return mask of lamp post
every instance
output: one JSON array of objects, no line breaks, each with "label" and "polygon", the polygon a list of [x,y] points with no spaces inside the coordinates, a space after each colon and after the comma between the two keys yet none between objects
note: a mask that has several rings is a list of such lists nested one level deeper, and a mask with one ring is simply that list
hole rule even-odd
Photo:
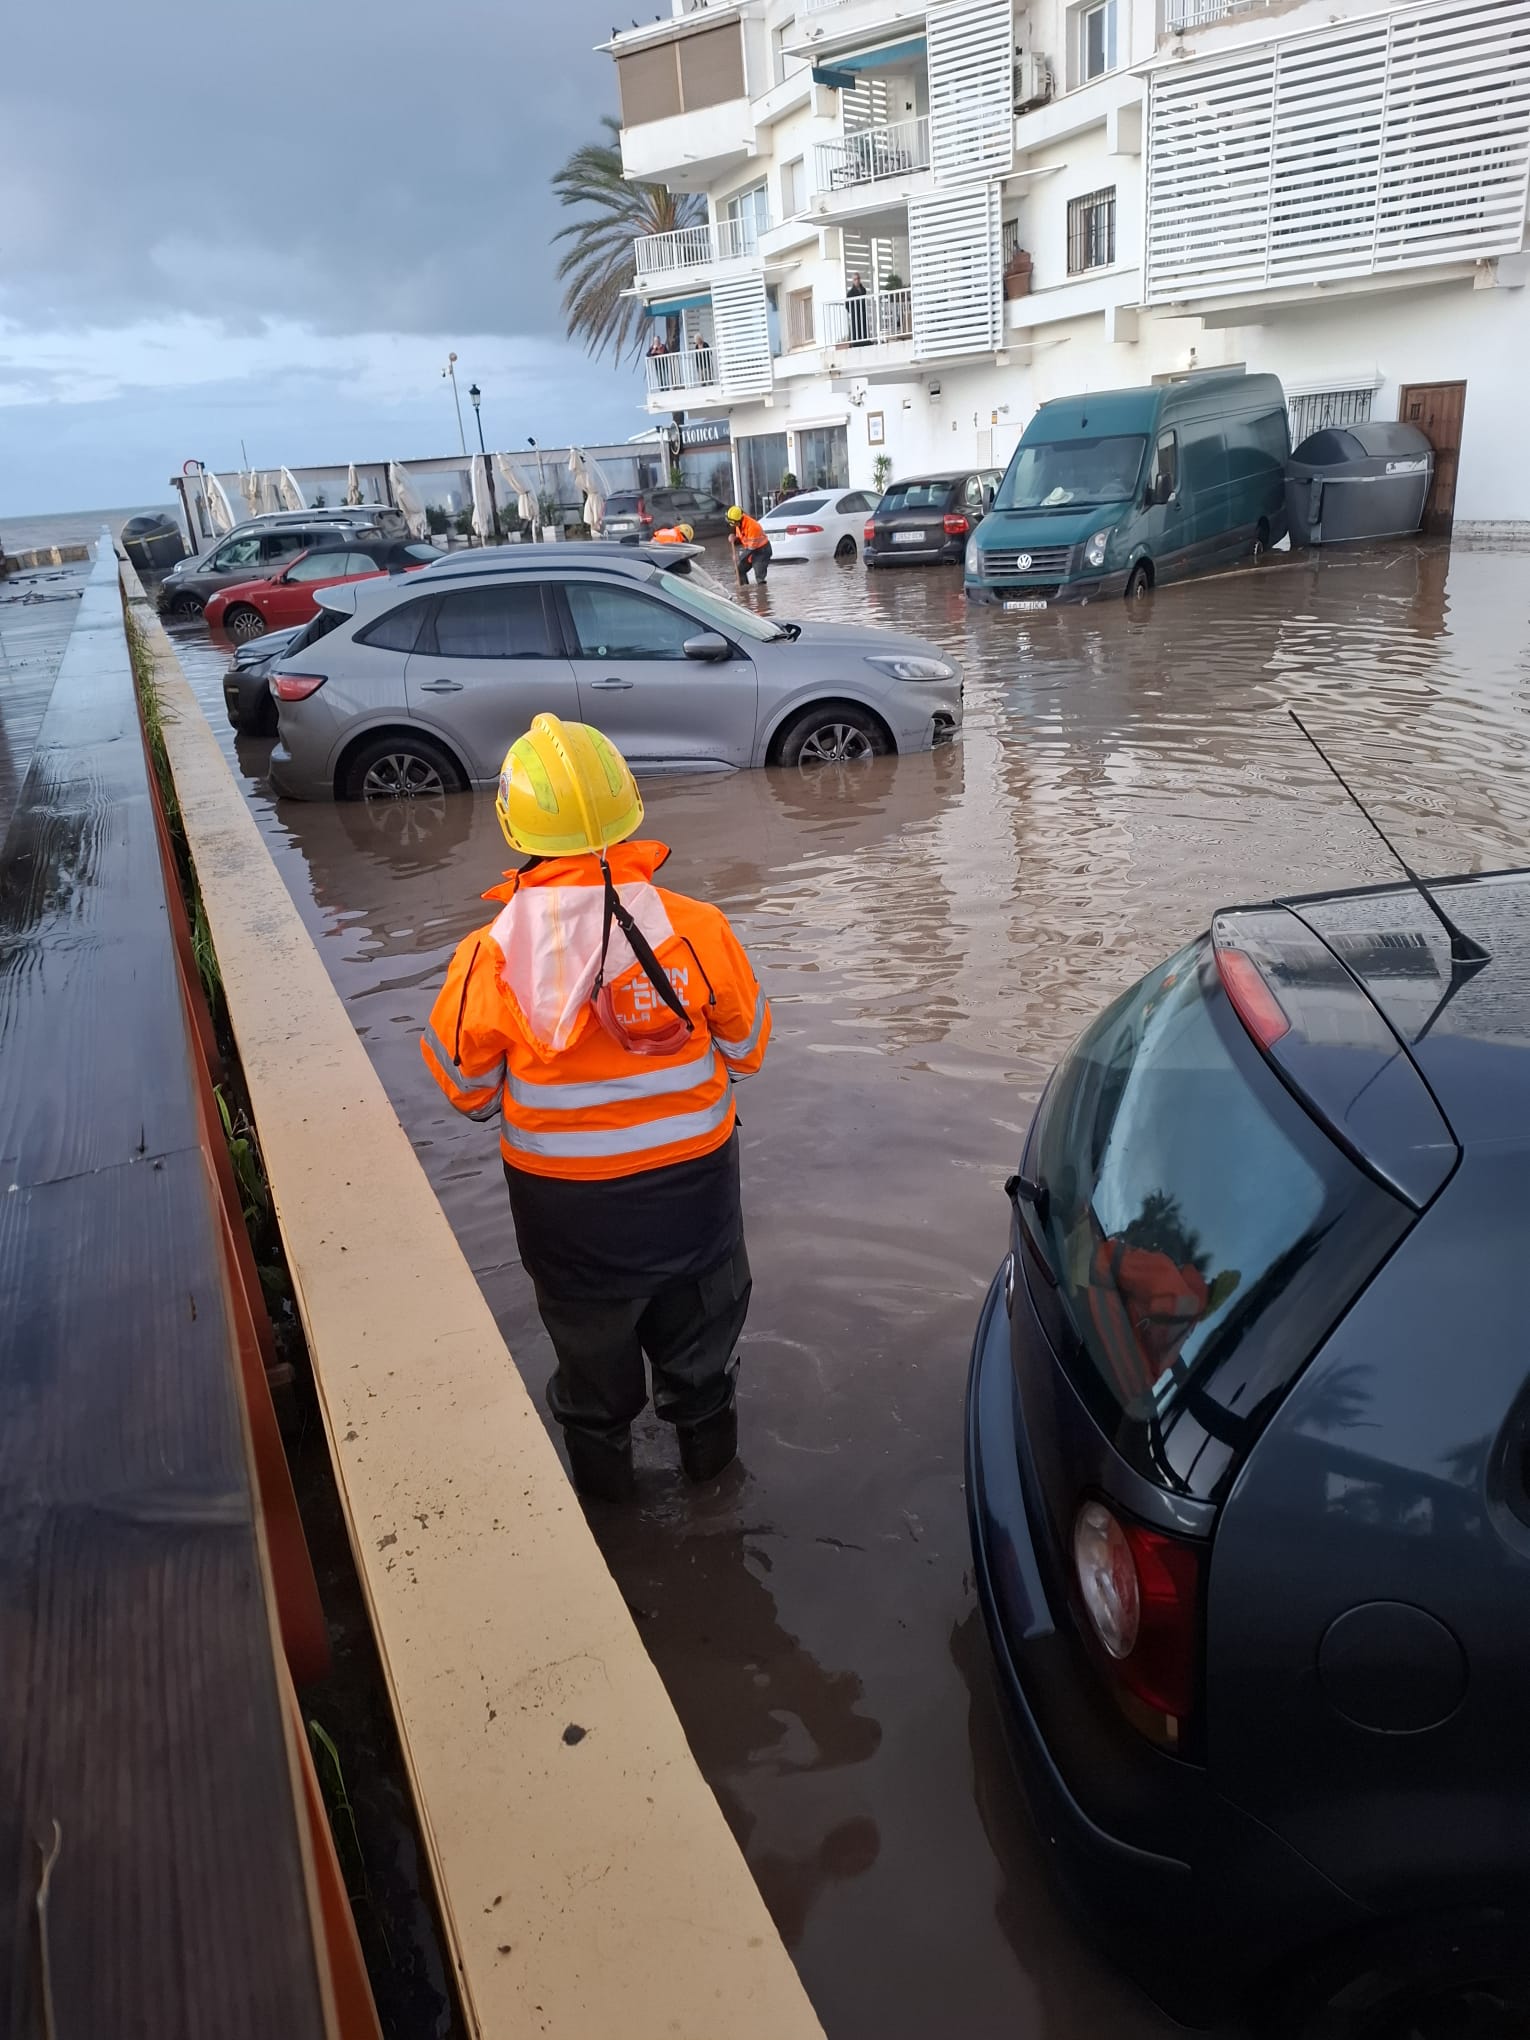
[{"label": "lamp post", "polygon": [[539,539],[544,528],[545,474],[542,454],[535,437],[528,436],[527,444],[536,453],[539,477],[537,534]]},{"label": "lamp post", "polygon": [[449,353],[448,363],[442,372],[443,379],[450,378],[459,431],[459,437],[462,455],[466,458],[468,451],[463,424],[455,372],[455,366],[458,357],[454,351]]},{"label": "lamp post", "polygon": [[499,544],[501,536],[492,466],[488,461],[481,419],[482,392],[474,381],[468,392],[475,416],[475,423],[480,444],[480,452],[483,459],[486,484],[490,502],[494,543]]}]

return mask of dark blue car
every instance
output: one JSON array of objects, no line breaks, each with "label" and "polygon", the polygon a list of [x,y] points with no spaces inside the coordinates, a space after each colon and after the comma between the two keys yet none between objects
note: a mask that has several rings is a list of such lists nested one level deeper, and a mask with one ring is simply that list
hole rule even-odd
[{"label": "dark blue car", "polygon": [[1230,912],[1093,1022],[1052,1075],[1011,1185],[1011,1248],[980,1316],[967,1401],[968,1498],[977,1580],[1022,1777],[1065,1884],[1125,1963],[1177,2015],[1200,2023],[1252,2002],[1284,2040],[1490,2040],[1530,2029],[1530,872],[1440,882],[1431,891],[1457,936],[1407,884]]}]

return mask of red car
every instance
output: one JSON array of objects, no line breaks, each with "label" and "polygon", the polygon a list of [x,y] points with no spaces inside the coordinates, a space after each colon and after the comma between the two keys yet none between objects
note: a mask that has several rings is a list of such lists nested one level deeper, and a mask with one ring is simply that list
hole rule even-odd
[{"label": "red car", "polygon": [[203,611],[207,623],[238,642],[310,621],[317,612],[317,590],[342,582],[419,569],[444,556],[429,544],[394,540],[351,540],[335,547],[301,552],[271,578],[237,583],[210,596]]}]

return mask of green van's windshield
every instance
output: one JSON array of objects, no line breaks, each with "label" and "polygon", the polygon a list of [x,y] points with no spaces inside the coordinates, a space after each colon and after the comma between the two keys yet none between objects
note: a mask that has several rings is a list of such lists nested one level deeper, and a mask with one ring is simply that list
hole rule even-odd
[{"label": "green van's windshield", "polygon": [[996,496],[994,509],[1023,511],[1117,503],[1131,499],[1136,493],[1147,442],[1143,435],[1125,435],[1038,443],[1021,446]]}]

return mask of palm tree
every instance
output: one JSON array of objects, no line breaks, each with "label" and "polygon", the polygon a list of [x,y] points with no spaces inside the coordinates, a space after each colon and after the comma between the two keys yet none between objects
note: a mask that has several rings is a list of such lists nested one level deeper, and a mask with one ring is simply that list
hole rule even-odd
[{"label": "palm tree", "polygon": [[566,285],[562,302],[571,335],[582,337],[592,355],[609,350],[617,361],[641,348],[643,312],[638,300],[621,294],[632,286],[635,270],[633,242],[637,236],[665,233],[704,222],[707,204],[700,193],[672,193],[662,186],[623,180],[618,121],[609,115],[601,119],[608,139],[578,147],[551,180],[563,206],[585,208],[585,216],[560,229],[553,238],[571,243],[560,259],[557,275]]}]

